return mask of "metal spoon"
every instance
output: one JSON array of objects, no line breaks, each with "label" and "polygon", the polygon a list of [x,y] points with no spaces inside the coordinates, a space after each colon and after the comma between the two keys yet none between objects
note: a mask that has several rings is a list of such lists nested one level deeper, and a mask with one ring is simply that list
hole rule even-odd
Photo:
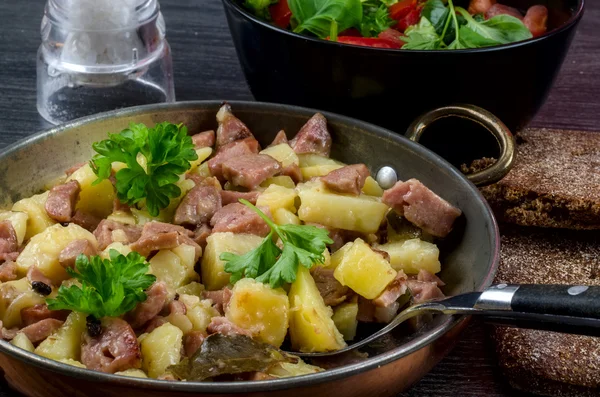
[{"label": "metal spoon", "polygon": [[364,339],[337,351],[304,353],[296,352],[290,353],[302,357],[324,357],[338,355],[364,346],[385,335],[410,318],[427,313],[473,315],[485,316],[487,321],[503,325],[593,336],[600,336],[600,287],[589,286],[549,285],[515,285],[499,284],[490,287],[482,292],[472,292],[414,305],[402,311],[384,328]]}]

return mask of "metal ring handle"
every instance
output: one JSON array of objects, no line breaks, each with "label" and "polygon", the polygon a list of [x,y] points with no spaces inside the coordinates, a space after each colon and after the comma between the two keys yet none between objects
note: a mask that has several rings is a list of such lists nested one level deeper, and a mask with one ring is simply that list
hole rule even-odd
[{"label": "metal ring handle", "polygon": [[443,107],[435,109],[424,114],[417,119],[410,125],[405,134],[412,141],[418,142],[426,129],[434,122],[440,119],[448,117],[460,117],[477,123],[488,130],[496,139],[500,148],[500,155],[498,160],[491,166],[481,171],[465,176],[478,187],[489,185],[501,180],[510,170],[514,164],[515,158],[515,146],[512,134],[503,122],[494,115],[486,110],[476,106],[460,104]]}]

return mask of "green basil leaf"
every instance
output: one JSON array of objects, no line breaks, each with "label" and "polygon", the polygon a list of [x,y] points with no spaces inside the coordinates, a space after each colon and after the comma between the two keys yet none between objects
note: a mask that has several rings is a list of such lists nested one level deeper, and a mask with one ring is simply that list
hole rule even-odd
[{"label": "green basil leaf", "polygon": [[352,27],[360,28],[363,14],[362,8],[362,4],[360,0],[289,0],[288,4],[293,15],[298,24],[294,29],[294,32],[299,33],[306,31],[310,32],[321,38],[327,38],[331,31],[332,22],[335,21],[338,25],[338,31],[342,31]]},{"label": "green basil leaf", "polygon": [[[532,35],[528,28],[517,18],[507,15],[498,15],[488,20],[482,22],[478,22],[463,8],[457,7],[456,10],[466,19],[467,23],[461,29],[469,38],[462,40],[469,45],[480,47],[504,44],[530,39]],[[474,34],[468,33],[464,29],[471,30]]]},{"label": "green basil leaf", "polygon": [[428,19],[435,29],[438,35],[441,35],[444,29],[444,27],[449,16],[449,9],[447,8],[442,0],[428,0],[424,7],[422,11],[422,16]]}]

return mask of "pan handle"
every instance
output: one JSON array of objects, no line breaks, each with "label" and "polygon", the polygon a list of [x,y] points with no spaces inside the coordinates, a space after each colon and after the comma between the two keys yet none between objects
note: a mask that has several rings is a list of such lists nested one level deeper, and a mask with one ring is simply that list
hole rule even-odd
[{"label": "pan handle", "polygon": [[515,146],[512,134],[503,122],[494,115],[486,110],[473,105],[458,104],[439,108],[430,111],[424,114],[417,119],[410,125],[405,134],[412,141],[418,142],[424,132],[430,124],[440,119],[448,117],[461,117],[477,123],[487,129],[496,139],[500,148],[500,155],[498,160],[494,164],[483,170],[465,176],[478,187],[492,184],[502,179],[510,170],[514,164],[515,158]]}]

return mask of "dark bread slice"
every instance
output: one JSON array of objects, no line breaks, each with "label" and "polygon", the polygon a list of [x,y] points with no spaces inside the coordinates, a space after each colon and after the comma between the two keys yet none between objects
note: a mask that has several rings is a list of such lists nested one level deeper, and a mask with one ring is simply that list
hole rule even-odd
[{"label": "dark bread slice", "polygon": [[507,176],[498,183],[481,189],[500,221],[526,226],[578,229],[600,229],[600,133],[541,129],[528,129],[519,133],[517,141],[517,158],[515,166]]},{"label": "dark bread slice", "polygon": [[[600,338],[531,330],[500,327],[495,327],[492,336],[495,342],[500,366],[514,388],[537,394],[551,396],[600,396]],[[502,260],[495,282],[515,283],[568,284],[600,285],[600,232],[592,231],[577,231],[531,228],[508,225],[502,225]]]}]

